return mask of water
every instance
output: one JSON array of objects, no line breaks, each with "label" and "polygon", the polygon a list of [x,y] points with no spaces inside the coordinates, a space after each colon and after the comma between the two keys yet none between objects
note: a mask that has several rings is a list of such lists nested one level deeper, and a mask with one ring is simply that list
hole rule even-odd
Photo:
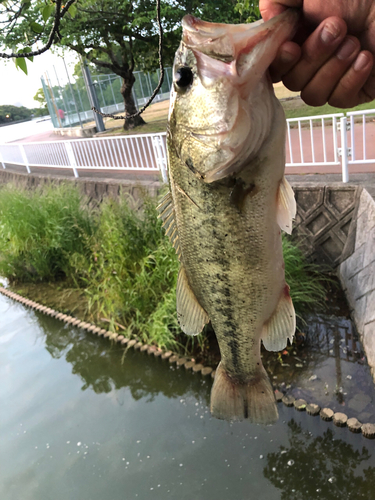
[{"label": "water", "polygon": [[124,357],[124,350],[120,347],[27,309],[0,294],[0,464],[0,488],[2,500],[70,500],[135,499],[242,500],[256,498],[261,500],[372,499],[375,476],[374,443],[349,431],[279,404],[280,419],[276,425],[263,428],[246,422],[231,424],[211,418],[208,409],[211,381],[172,367],[160,360],[130,350]]},{"label": "water", "polygon": [[263,361],[272,377],[274,385],[280,390],[292,395],[296,398],[302,398],[309,402],[318,404],[323,407],[328,407],[337,412],[344,412],[350,417],[355,417],[364,423],[370,422],[375,424],[375,388],[362,346],[352,322],[346,316],[323,314],[307,315],[302,335],[297,336],[297,344],[279,359],[269,352],[263,351]]}]

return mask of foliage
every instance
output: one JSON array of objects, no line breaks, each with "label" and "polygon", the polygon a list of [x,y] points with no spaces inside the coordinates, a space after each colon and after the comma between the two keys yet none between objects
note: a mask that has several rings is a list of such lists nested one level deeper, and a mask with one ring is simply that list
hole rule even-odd
[{"label": "foliage", "polygon": [[2,188],[0,198],[0,275],[6,276],[10,281],[54,281],[65,277],[74,278],[76,270],[70,266],[70,257],[75,251],[85,256],[89,251],[87,244],[87,238],[92,234],[94,227],[87,208],[82,204],[78,191],[71,189],[67,186],[63,185],[57,188],[50,186],[31,192],[9,187]]},{"label": "foliage", "polygon": [[290,238],[283,234],[283,253],[285,265],[285,273],[286,281],[290,288],[290,293],[297,315],[302,316],[307,307],[315,306],[324,304],[324,299],[326,294],[325,289],[322,283],[327,280],[318,265],[307,262],[298,246]]},{"label": "foliage", "polygon": [[[147,71],[158,66],[158,28],[156,22],[156,1],[142,0],[135,2],[128,0],[103,0],[99,3],[93,0],[69,0],[65,6],[61,7],[61,0],[56,1],[55,5],[45,0],[15,0],[10,7],[7,2],[0,3],[0,13],[4,18],[8,15],[8,20],[0,34],[0,46],[12,48],[14,54],[33,54],[32,49],[37,42],[45,44],[51,39],[51,32],[56,31],[52,39],[55,44],[73,50],[93,63],[100,68],[108,70],[120,76],[122,80],[121,93],[124,100],[126,114],[130,115],[137,112],[131,91],[135,81],[134,73],[136,69]],[[186,14],[192,14],[214,22],[241,22],[245,16],[249,19],[259,16],[255,2],[248,0],[243,4],[238,4],[236,9],[234,0],[178,0],[174,2],[161,2],[161,16],[163,28],[164,65],[171,65],[181,34],[180,20]],[[125,120],[124,128],[129,129],[144,123],[141,117]],[[27,73],[27,59],[32,60],[31,56],[15,58],[16,65]]]},{"label": "foliage", "polygon": [[38,89],[34,97],[32,98],[36,101],[43,107],[47,108],[47,105],[43,89],[42,87]]},{"label": "foliage", "polygon": [[[164,235],[153,201],[144,196],[142,210],[135,211],[129,207],[136,202],[123,194],[118,200],[106,199],[97,207],[89,207],[87,199],[81,197],[77,189],[64,185],[56,186],[52,185],[31,192],[5,187],[1,188],[0,205],[0,274],[14,282],[32,282],[66,280],[68,286],[83,290],[88,300],[90,313],[98,324],[102,317],[110,321],[112,329],[118,330],[122,324],[128,336],[137,336],[145,342],[176,350],[190,345],[190,338],[182,334],[178,325],[175,307],[175,291],[179,264],[174,250],[169,241]],[[283,238],[283,246],[287,281],[291,288],[291,294],[297,313],[301,314],[307,306],[323,302],[325,291],[321,284],[322,276],[316,266],[306,263],[299,249],[287,238]],[[204,336],[197,339],[198,345],[203,346],[205,341]]]},{"label": "foliage", "polygon": [[32,110],[22,106],[18,107],[19,106],[7,105],[0,105],[0,123],[4,124],[5,123],[10,123],[15,121],[31,119],[32,115]]},{"label": "foliage", "polygon": [[242,0],[244,1],[237,0],[237,4],[235,6],[235,11],[240,13],[242,18],[242,22],[252,22],[261,18],[259,7],[259,0]]}]

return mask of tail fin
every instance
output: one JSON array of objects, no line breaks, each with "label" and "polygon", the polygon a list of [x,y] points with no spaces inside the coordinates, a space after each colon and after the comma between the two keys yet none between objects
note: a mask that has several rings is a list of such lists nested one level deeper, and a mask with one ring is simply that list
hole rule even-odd
[{"label": "tail fin", "polygon": [[216,370],[214,382],[211,393],[211,413],[216,418],[227,420],[238,420],[249,419],[252,423],[263,424],[268,424],[275,423],[278,418],[277,404],[273,390],[267,374],[263,366],[259,366],[258,372],[254,374],[254,377],[247,382],[243,383],[235,380],[230,377],[220,363]]}]

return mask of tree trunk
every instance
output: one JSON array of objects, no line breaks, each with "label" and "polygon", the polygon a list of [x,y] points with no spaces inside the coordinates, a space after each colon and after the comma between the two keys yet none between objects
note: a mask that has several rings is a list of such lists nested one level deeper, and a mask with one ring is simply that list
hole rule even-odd
[{"label": "tree trunk", "polygon": [[[132,115],[138,112],[132,94],[132,89],[135,79],[134,74],[130,72],[125,79],[123,76],[123,82],[121,88],[121,93],[123,97],[124,101],[125,111],[125,116]],[[131,118],[126,117],[125,121],[123,126],[124,130],[130,130],[137,126],[143,125],[146,123],[143,119],[141,115]]]}]

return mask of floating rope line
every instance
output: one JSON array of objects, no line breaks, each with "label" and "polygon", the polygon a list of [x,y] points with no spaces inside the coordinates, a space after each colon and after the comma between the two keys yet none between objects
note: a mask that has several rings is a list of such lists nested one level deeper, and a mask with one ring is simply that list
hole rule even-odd
[{"label": "floating rope line", "polygon": [[[89,332],[121,344],[128,349],[133,348],[167,361],[171,364],[175,364],[178,368],[183,366],[187,370],[192,370],[193,373],[200,373],[204,376],[210,375],[213,379],[215,375],[215,370],[211,367],[206,367],[188,358],[179,356],[178,354],[171,351],[165,351],[154,345],[143,344],[139,339],[130,339],[121,334],[119,334],[60,312],[21,296],[0,286],[0,293],[22,304],[42,313],[76,327],[81,328]],[[364,424],[360,423],[356,418],[348,418],[346,414],[339,412],[335,412],[329,408],[322,408],[318,405],[314,403],[308,403],[302,399],[296,399],[291,395],[285,395],[276,389],[275,393],[276,401],[283,404],[288,407],[293,407],[298,411],[306,411],[307,414],[313,416],[320,416],[323,421],[333,421],[334,425],[341,427],[348,427],[351,432],[356,433],[361,433],[365,437],[371,439],[375,439],[375,424],[368,423]]]}]

